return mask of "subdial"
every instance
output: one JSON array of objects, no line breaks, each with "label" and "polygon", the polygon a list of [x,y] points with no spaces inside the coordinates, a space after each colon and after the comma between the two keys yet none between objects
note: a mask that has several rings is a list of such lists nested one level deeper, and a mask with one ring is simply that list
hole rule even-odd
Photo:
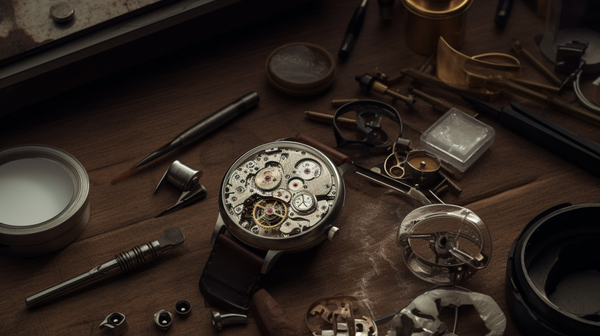
[{"label": "subdial", "polygon": [[265,167],[256,174],[255,181],[257,187],[263,190],[267,191],[272,190],[276,188],[280,185],[282,179],[281,176],[282,175],[279,167]]},{"label": "subdial", "polygon": [[293,178],[295,179],[291,179],[288,184],[288,189],[294,192],[302,190],[304,187],[304,181],[298,178]]},{"label": "subdial", "polygon": [[273,198],[268,198],[258,201],[254,206],[253,212],[253,216],[255,223],[261,227],[266,228],[273,228],[278,226],[286,219],[287,213],[287,208],[285,204],[280,200]]},{"label": "subdial", "polygon": [[294,208],[295,209],[299,212],[306,213],[311,211],[315,208],[316,204],[316,200],[315,200],[314,196],[306,192],[302,192],[297,194],[293,197],[292,204]]},{"label": "subdial", "polygon": [[303,179],[307,181],[316,178],[318,178],[321,174],[322,167],[317,161],[310,159],[305,159],[297,163],[295,167],[298,175]]}]

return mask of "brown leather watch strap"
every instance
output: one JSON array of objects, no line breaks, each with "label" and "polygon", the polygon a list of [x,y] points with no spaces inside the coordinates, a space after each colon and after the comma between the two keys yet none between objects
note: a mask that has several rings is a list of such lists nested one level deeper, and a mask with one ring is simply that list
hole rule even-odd
[{"label": "brown leather watch strap", "polygon": [[313,147],[319,150],[328,156],[335,164],[339,166],[345,163],[352,163],[351,158],[347,155],[340,152],[331,147],[324,144],[310,137],[303,134],[299,134],[295,139],[297,141]]},{"label": "brown leather watch strap", "polygon": [[264,258],[257,255],[235,240],[221,233],[217,237],[200,279],[199,288],[204,297],[206,305],[222,309],[234,313],[248,314],[252,296],[257,289],[261,275],[261,269]]}]

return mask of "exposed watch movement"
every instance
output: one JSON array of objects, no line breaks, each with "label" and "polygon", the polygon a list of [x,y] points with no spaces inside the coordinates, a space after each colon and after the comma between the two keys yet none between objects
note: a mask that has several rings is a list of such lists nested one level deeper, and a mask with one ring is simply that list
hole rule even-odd
[{"label": "exposed watch movement", "polygon": [[[327,232],[340,215],[344,199],[344,185],[340,174],[329,158],[319,151],[307,145],[291,141],[279,141],[259,146],[242,155],[230,168],[224,178],[221,188],[220,207],[222,223],[236,238],[253,247],[265,250],[289,250],[309,248],[328,236]],[[218,221],[215,234],[220,230]]]},{"label": "exposed watch movement", "polygon": [[[307,250],[328,238],[333,240],[338,230],[333,224],[340,218],[344,202],[344,183],[338,169],[328,157],[313,147],[295,141],[277,141],[261,145],[248,151],[235,161],[224,176],[219,195],[219,214],[212,237],[214,244],[200,279],[199,287],[208,305],[239,314],[246,314],[250,307],[253,295],[259,285],[259,280],[283,253]],[[232,235],[225,234],[226,229]]]}]

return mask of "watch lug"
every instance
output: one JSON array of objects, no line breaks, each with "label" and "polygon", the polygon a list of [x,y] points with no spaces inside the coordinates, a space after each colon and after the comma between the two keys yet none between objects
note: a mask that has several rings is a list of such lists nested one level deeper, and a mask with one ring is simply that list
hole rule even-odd
[{"label": "watch lug", "polygon": [[266,274],[280,257],[283,255],[284,251],[280,250],[269,250],[266,255],[262,266],[261,271],[262,274]]},{"label": "watch lug", "polygon": [[222,219],[221,214],[219,214],[213,233],[211,237],[210,243],[213,244],[217,236],[224,230],[225,226],[225,224],[223,220]]}]

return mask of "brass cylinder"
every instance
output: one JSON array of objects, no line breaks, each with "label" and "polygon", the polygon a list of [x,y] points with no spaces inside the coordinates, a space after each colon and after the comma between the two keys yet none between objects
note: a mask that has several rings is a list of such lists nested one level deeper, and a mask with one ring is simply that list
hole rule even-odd
[{"label": "brass cylinder", "polygon": [[466,14],[468,9],[474,0],[401,0],[407,11],[407,18],[405,39],[408,46],[413,50],[418,53],[426,55],[430,55],[436,52],[439,37],[442,36],[453,48],[458,49],[463,45],[465,36]]}]

